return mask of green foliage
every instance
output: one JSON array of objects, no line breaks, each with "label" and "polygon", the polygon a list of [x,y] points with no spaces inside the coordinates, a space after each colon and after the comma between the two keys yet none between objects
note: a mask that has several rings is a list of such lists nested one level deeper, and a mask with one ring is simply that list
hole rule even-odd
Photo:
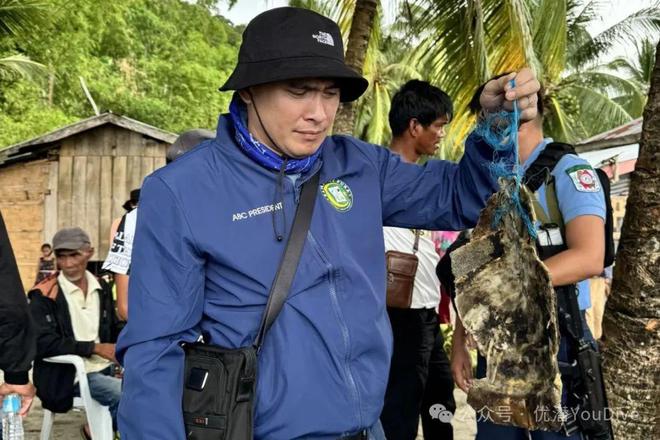
[{"label": "green foliage", "polygon": [[636,46],[636,53],[634,57],[619,57],[610,62],[607,67],[611,70],[622,72],[629,80],[634,82],[645,95],[648,90],[655,60],[656,45],[651,39],[645,38]]},{"label": "green foliage", "polygon": [[517,70],[524,66],[532,67],[546,88],[545,132],[558,140],[573,142],[591,136],[640,116],[644,101],[644,90],[640,83],[620,75],[609,66],[599,64],[600,58],[616,43],[630,44],[646,36],[656,39],[660,29],[660,10],[657,5],[641,9],[626,17],[599,34],[592,37],[587,31],[587,25],[598,17],[600,5],[596,2],[541,0],[534,1],[464,0],[437,2],[430,0],[412,1],[413,7],[421,11],[411,23],[421,40],[410,63],[428,66],[430,79],[450,94],[454,101],[456,114],[449,128],[446,143],[454,147],[446,148],[446,156],[455,157],[461,154],[463,140],[475,122],[465,109],[476,87],[493,74]]},{"label": "green foliage", "polygon": [[45,21],[46,15],[45,11],[47,6],[44,0],[0,0],[0,37],[6,35],[17,35],[26,33],[36,29],[37,26]]},{"label": "green foliage", "polygon": [[46,5],[40,0],[0,0],[0,79],[26,78],[32,80],[38,80],[46,74],[46,70],[44,66],[31,60],[27,56],[8,49],[13,49],[8,37],[17,37],[28,34],[33,31],[37,30],[39,26],[45,22],[46,12]]},{"label": "green foliage", "polygon": [[[493,74],[532,65],[546,86],[546,132],[559,140],[573,141],[589,136],[641,115],[660,22],[660,8],[650,7],[639,10],[594,37],[585,30],[589,23],[598,18],[598,2],[539,0],[449,0],[441,2],[429,0],[394,1],[398,11],[396,23],[389,29],[381,27],[381,6],[367,48],[364,72],[371,86],[358,102],[355,134],[373,143],[388,144],[391,138],[387,117],[392,94],[410,78],[423,78],[446,90],[454,100],[456,113],[438,156],[455,159],[461,152],[463,141],[474,120],[464,109],[477,85]],[[0,146],[8,145],[45,132],[66,123],[93,115],[80,83],[83,78],[100,110],[123,114],[175,133],[193,127],[214,128],[218,112],[225,111],[231,95],[216,92],[235,64],[241,29],[216,14],[217,0],[117,0],[102,3],[92,0],[0,0]],[[313,9],[336,20],[347,39],[356,0],[291,0],[292,5]],[[615,43],[637,42],[637,58],[620,58],[602,66],[599,58]],[[39,65],[48,66],[46,76]],[[236,0],[223,0],[232,6]]]},{"label": "green foliage", "polygon": [[4,79],[8,80],[16,78],[23,78],[35,81],[43,78],[46,73],[46,70],[44,66],[31,60],[27,57],[23,55],[12,55],[0,58],[0,79]]},{"label": "green foliage", "polygon": [[0,145],[8,145],[54,129],[64,123],[91,116],[93,112],[80,84],[80,77],[84,79],[100,111],[112,111],[173,132],[196,127],[215,128],[218,113],[226,110],[231,95],[217,91],[235,65],[241,35],[227,20],[211,14],[212,2],[189,3],[178,0],[115,0],[101,4],[93,0],[44,0],[48,6],[48,19],[34,38],[0,37],[0,57],[15,48],[48,67],[50,75],[35,86],[22,79],[0,77]]}]

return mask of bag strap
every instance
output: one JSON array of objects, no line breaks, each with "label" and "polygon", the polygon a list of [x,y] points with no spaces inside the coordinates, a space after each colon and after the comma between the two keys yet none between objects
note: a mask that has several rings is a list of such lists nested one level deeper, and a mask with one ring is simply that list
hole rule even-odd
[{"label": "bag strap", "polygon": [[531,193],[535,193],[539,187],[548,182],[551,176],[551,172],[562,157],[567,154],[576,154],[573,146],[569,144],[557,142],[550,142],[544,149],[526,171],[524,177],[524,182]]},{"label": "bag strap", "polygon": [[553,177],[550,182],[546,186],[546,204],[548,211],[548,215],[550,222],[558,225],[563,232],[564,229],[564,224],[562,215],[559,206],[556,191],[555,181]]},{"label": "bag strap", "polygon": [[[569,144],[558,142],[550,142],[544,149],[530,166],[525,173],[524,180],[526,186],[533,195],[533,209],[536,216],[543,224],[548,224],[552,223],[557,224],[563,231],[563,219],[560,212],[557,198],[554,178],[551,173],[554,168],[562,157],[567,154],[576,154],[573,146]],[[544,183],[546,186],[546,197],[547,215],[541,206],[537,198],[537,191]]]},{"label": "bag strap", "polygon": [[416,254],[418,250],[421,231],[418,229],[413,230],[415,237],[413,248],[413,254]]},{"label": "bag strap", "polygon": [[259,352],[266,334],[279,314],[287,297],[296,272],[302,251],[311,222],[320,176],[320,170],[302,185],[300,202],[297,208],[290,235],[282,258],[269,294],[268,300],[254,344],[255,350]]}]

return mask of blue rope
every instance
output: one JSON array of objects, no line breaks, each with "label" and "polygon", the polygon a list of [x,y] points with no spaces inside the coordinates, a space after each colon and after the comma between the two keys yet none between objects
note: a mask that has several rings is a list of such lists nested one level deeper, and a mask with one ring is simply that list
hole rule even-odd
[{"label": "blue rope", "polygon": [[[510,194],[510,201],[497,209],[491,226],[494,230],[499,225],[505,215],[512,210],[516,210],[526,227],[531,238],[536,239],[536,229],[527,211],[523,208],[520,198],[520,192],[524,172],[519,163],[518,140],[519,108],[516,101],[513,101],[513,112],[502,111],[495,113],[489,113],[480,121],[475,130],[495,151],[495,157],[490,166],[491,174],[497,179],[501,178],[514,182],[513,190]],[[507,153],[500,159],[498,152]],[[511,80],[510,84],[515,87],[515,81]],[[509,160],[513,156],[513,161]]]}]

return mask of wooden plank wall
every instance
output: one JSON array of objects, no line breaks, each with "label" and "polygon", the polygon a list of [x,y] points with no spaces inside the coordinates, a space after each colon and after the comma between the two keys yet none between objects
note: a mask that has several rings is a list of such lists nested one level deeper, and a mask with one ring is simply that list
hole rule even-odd
[{"label": "wooden plank wall", "polygon": [[[51,172],[57,173],[56,183],[57,211],[54,216],[52,209],[46,211],[44,232],[66,227],[79,226],[89,234],[95,250],[94,260],[104,260],[109,249],[110,227],[113,219],[121,216],[125,212],[122,207],[132,189],[140,187],[144,177],[165,164],[165,154],[169,144],[157,141],[126,129],[110,125],[106,125],[71,137],[62,142],[58,167],[51,168]],[[52,236],[43,238],[49,242]]]}]

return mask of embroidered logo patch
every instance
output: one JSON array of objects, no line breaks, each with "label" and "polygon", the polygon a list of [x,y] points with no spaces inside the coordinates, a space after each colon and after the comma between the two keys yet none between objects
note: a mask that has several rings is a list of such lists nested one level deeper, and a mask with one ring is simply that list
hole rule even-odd
[{"label": "embroidered logo patch", "polygon": [[571,179],[576,189],[581,192],[596,192],[600,191],[600,184],[596,173],[592,167],[588,165],[576,165],[565,170],[568,175]]},{"label": "embroidered logo patch", "polygon": [[348,185],[339,179],[333,179],[321,185],[321,191],[324,197],[330,204],[335,209],[340,212],[345,212],[351,209],[353,202],[353,197],[352,192]]},{"label": "embroidered logo patch", "polygon": [[334,40],[331,34],[326,32],[320,31],[316,32],[318,33],[312,35],[312,37],[318,41],[320,43],[332,46],[334,46]]}]

